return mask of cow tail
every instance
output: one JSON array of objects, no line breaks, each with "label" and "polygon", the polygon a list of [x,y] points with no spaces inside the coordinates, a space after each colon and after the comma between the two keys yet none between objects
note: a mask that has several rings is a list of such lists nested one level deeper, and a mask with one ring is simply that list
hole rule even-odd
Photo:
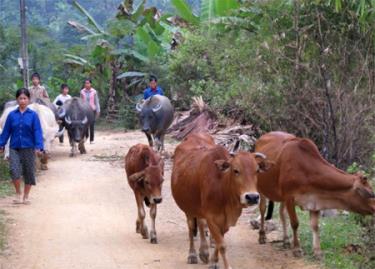
[{"label": "cow tail", "polygon": [[268,207],[266,216],[265,220],[271,220],[272,218],[274,206],[274,202],[270,200],[268,204]]},{"label": "cow tail", "polygon": [[198,234],[198,223],[197,218],[194,218],[194,223],[193,234],[195,238]]}]

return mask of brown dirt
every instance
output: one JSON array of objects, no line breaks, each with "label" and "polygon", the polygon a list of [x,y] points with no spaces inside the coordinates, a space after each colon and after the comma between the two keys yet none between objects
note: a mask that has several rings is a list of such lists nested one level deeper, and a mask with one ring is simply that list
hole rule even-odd
[{"label": "brown dirt", "polygon": [[[9,227],[8,247],[0,258],[0,269],[66,269],[70,268],[89,269],[135,268],[192,269],[208,268],[205,264],[187,265],[186,261],[188,249],[187,230],[184,216],[174,202],[170,190],[170,179],[171,165],[167,161],[166,170],[166,179],[163,190],[164,198],[163,203],[158,207],[157,228],[159,244],[153,245],[135,233],[136,206],[132,192],[127,184],[123,166],[123,158],[129,147],[139,142],[146,143],[144,135],[138,132],[119,133],[98,132],[95,145],[87,145],[88,155],[69,158],[69,148],[66,141],[64,148],[56,145],[48,171],[43,171],[39,176],[39,183],[32,191],[32,205],[15,206],[11,204],[11,197],[0,201],[0,207],[4,209],[11,220]],[[255,209],[246,209],[236,226],[227,233],[226,238],[229,258],[233,268],[283,269],[304,268],[318,268],[293,257],[290,251],[278,250],[269,244],[259,246],[257,231],[251,230],[249,224],[249,217]],[[167,151],[173,152],[175,143],[167,139]],[[272,232],[269,236],[270,241],[280,238],[279,232]],[[149,214],[146,221],[149,223]]]}]

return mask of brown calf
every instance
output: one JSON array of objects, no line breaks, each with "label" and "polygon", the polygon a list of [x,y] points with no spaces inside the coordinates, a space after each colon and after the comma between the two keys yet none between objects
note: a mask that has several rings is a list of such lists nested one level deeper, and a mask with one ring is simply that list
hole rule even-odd
[{"label": "brown calf", "polygon": [[162,197],[161,190],[162,190],[164,163],[158,154],[154,152],[152,148],[147,145],[138,144],[130,148],[125,158],[125,168],[129,185],[134,192],[138,210],[138,217],[136,223],[136,232],[141,234],[145,240],[149,238],[147,226],[144,221],[145,217],[145,212],[143,203],[145,202],[146,206],[150,207],[150,214],[152,222],[151,232],[150,230],[151,243],[157,244],[157,237],[155,225],[155,220],[157,212],[157,204],[162,203]]}]

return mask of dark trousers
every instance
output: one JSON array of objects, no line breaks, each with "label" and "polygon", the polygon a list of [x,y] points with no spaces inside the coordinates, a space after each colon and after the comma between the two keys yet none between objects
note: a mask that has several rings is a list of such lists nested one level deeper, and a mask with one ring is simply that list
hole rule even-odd
[{"label": "dark trousers", "polygon": [[90,125],[89,128],[89,132],[90,142],[93,142],[94,140],[95,124],[95,117],[93,121]]},{"label": "dark trousers", "polygon": [[[59,142],[62,143],[64,142],[64,132],[59,138]],[[62,122],[59,126],[59,132],[61,132],[62,131],[64,127],[63,123]]]}]

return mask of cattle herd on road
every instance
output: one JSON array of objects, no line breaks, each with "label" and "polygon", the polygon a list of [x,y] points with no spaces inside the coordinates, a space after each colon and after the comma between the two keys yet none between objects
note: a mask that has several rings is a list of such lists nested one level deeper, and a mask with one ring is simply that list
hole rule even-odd
[{"label": "cattle herd on road", "polygon": [[[375,194],[365,176],[358,174],[352,175],[336,168],[322,158],[316,145],[310,139],[298,138],[285,132],[271,132],[260,137],[256,144],[255,153],[243,152],[230,153],[224,147],[215,144],[214,140],[209,134],[203,133],[190,134],[177,146],[174,153],[171,183],[172,194],[178,206],[186,214],[189,238],[189,247],[187,261],[190,265],[198,263],[198,257],[205,263],[209,263],[211,268],[218,268],[219,254],[221,255],[225,269],[231,268],[227,258],[224,236],[231,226],[235,225],[244,207],[260,203],[261,223],[258,242],[263,245],[266,241],[264,219],[267,199],[280,203],[280,216],[283,228],[283,241],[285,246],[289,245],[286,221],[288,213],[293,233],[293,254],[300,257],[302,253],[299,242],[297,231],[299,225],[295,207],[299,206],[310,213],[311,228],[313,233],[313,250],[316,257],[321,257],[318,223],[321,209],[342,209],[366,215],[375,214]],[[130,150],[125,160],[127,166],[137,163],[139,168],[132,173],[126,169],[130,186],[137,180],[138,191],[133,187],[136,197],[141,197],[146,203],[157,204],[152,199],[154,191],[159,196],[163,179],[162,165],[158,165],[152,174],[146,170],[162,162],[158,154],[146,145],[138,145]],[[137,198],[137,204],[140,209],[136,229],[146,238],[145,229],[140,226],[145,216],[141,199]],[[215,243],[213,255],[209,258],[209,247],[206,236],[206,226]],[[200,245],[198,255],[194,245],[194,237],[199,231]],[[146,161],[151,154],[154,162]],[[150,214],[153,219],[153,232],[155,228],[154,215]],[[151,242],[156,243],[151,233]],[[148,154],[142,154],[143,150]]]},{"label": "cattle herd on road", "polygon": [[[318,259],[322,256],[319,235],[319,219],[321,210],[332,209],[341,209],[365,215],[375,215],[375,194],[366,177],[360,174],[350,174],[338,169],[322,158],[316,145],[310,140],[282,132],[271,132],[260,137],[256,143],[254,153],[242,151],[232,153],[222,146],[216,144],[212,136],[206,133],[194,133],[189,135],[177,146],[173,155],[173,166],[171,180],[172,195],[177,205],[186,215],[188,229],[189,245],[187,260],[189,264],[198,264],[198,258],[212,269],[219,268],[219,254],[222,258],[225,269],[231,268],[227,258],[224,237],[229,228],[235,225],[245,207],[259,204],[260,217],[259,244],[266,244],[265,223],[266,203],[280,202],[280,217],[283,230],[283,241],[285,246],[289,245],[288,229],[286,223],[289,215],[293,236],[293,252],[297,257],[302,254],[297,231],[299,225],[296,210],[296,205],[310,212],[310,224],[313,236],[313,252]],[[136,232],[154,244],[158,243],[155,221],[157,212],[157,205],[162,202],[162,186],[164,179],[164,161],[161,154],[164,149],[164,134],[173,121],[173,108],[168,98],[161,96],[154,96],[136,106],[142,128],[150,145],[138,144],[130,148],[125,158],[125,168],[129,186],[134,192],[138,215],[136,221]],[[45,104],[34,103],[29,107],[37,112],[41,121],[47,152],[55,137],[61,135],[56,121],[63,123],[68,132],[73,157],[76,152],[76,143],[81,154],[86,153],[84,143],[87,137],[87,131],[95,116],[92,110],[78,98],[73,98],[58,108],[50,108]],[[0,119],[0,132],[10,111],[15,108],[15,103],[8,103]],[[149,233],[145,220],[145,205],[150,208],[151,228]],[[214,251],[210,257],[207,236],[207,228],[214,243]],[[198,234],[200,239],[200,246],[197,254],[193,238]]]}]

